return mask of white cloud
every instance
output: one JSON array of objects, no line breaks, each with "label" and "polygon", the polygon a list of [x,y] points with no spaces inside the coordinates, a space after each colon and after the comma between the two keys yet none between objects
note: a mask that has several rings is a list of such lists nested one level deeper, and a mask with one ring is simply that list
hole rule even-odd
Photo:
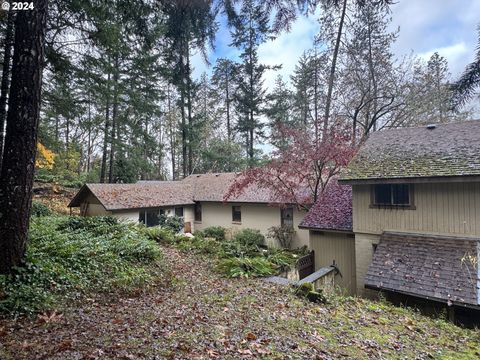
[{"label": "white cloud", "polygon": [[465,59],[469,57],[471,50],[466,46],[465,42],[462,42],[449,46],[434,48],[426,52],[419,54],[419,57],[427,61],[428,61],[433,53],[437,52],[448,60],[450,65],[450,71],[454,74],[458,74],[463,70],[464,66]]},{"label": "white cloud", "polygon": [[[276,65],[282,65],[281,69],[274,71],[267,71],[264,76],[265,82],[265,86],[270,89],[273,88],[275,79],[280,73],[286,81],[293,72],[295,66],[299,58],[304,51],[312,47],[315,34],[318,32],[319,26],[316,17],[311,16],[310,18],[300,17],[291,25],[292,32],[285,32],[273,40],[260,45],[258,52],[260,63],[273,66]],[[224,57],[232,59],[236,59],[239,54],[239,50],[229,45],[231,41],[229,30],[223,24],[217,34],[215,51],[209,51],[209,60],[213,66],[218,57]],[[204,71],[210,72],[211,70],[198,52],[191,57],[191,63],[193,67],[193,78],[198,79]]]},{"label": "white cloud", "polygon": [[476,27],[479,21],[480,5],[480,0],[465,0],[461,1],[455,0],[423,0],[412,1],[402,0],[392,6],[392,30],[400,26],[400,34],[393,49],[395,54],[400,57],[413,51],[423,57],[428,56],[437,51],[448,60],[451,72],[454,77],[458,76],[467,64],[473,59],[476,43]]},{"label": "white cloud", "polygon": [[292,25],[290,33],[283,33],[274,40],[260,45],[258,52],[260,63],[268,65],[282,65],[282,69],[275,71],[269,71],[264,75],[265,85],[269,90],[273,88],[275,79],[278,74],[283,75],[284,80],[288,80],[293,71],[295,66],[303,52],[313,46],[313,39],[319,28],[318,22],[315,17],[300,17]]}]

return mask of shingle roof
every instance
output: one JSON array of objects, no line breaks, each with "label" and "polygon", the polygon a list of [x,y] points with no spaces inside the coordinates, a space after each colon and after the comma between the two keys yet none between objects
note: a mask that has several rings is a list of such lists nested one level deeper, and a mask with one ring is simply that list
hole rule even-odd
[{"label": "shingle roof", "polygon": [[341,180],[346,181],[351,180],[386,179],[429,177],[472,176],[480,176],[480,121],[475,120],[455,123],[437,125],[432,129],[424,127],[390,129],[372,133],[341,176]]},{"label": "shingle roof", "polygon": [[155,182],[148,183],[145,182],[133,184],[85,184],[70,203],[69,207],[79,207],[84,195],[90,191],[101,203],[107,211],[114,210],[156,207],[178,205],[194,204],[191,185],[176,181]]},{"label": "shingle roof", "polygon": [[[86,184],[70,202],[69,207],[79,207],[84,197],[89,191],[99,200],[106,210],[116,210],[193,204],[197,201],[206,201],[223,202],[226,193],[238,174],[235,173],[211,173],[207,174],[191,175],[180,181],[140,181],[134,184]],[[234,198],[230,198],[227,202],[268,203],[276,203],[269,191],[252,185],[247,188],[242,194]]]},{"label": "shingle roof", "polygon": [[299,226],[305,228],[323,230],[331,230],[352,231],[352,189],[350,185],[340,185],[336,179],[331,179],[323,193],[309,211]]},{"label": "shingle roof", "polygon": [[479,251],[479,239],[446,237],[418,234],[392,233],[384,232],[382,236],[365,279],[365,286],[370,287],[404,293],[435,300],[462,304],[475,305],[480,305],[478,284],[480,284],[478,266],[474,259],[478,259]]},{"label": "shingle roof", "polygon": [[[232,172],[230,173],[215,173],[197,174],[191,175],[182,180],[182,183],[192,184],[193,196],[195,201],[206,201],[223,202],[225,194],[233,183],[238,174]],[[258,187],[254,185],[250,185],[243,193],[236,197],[229,198],[228,202],[242,202],[265,203],[273,203],[278,201],[273,197],[268,189]]]}]

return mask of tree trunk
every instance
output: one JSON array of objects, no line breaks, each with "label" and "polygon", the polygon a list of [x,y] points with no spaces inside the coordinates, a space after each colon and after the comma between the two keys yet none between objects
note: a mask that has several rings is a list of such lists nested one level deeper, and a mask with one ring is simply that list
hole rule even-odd
[{"label": "tree trunk", "polygon": [[229,87],[229,71],[228,66],[227,64],[226,77],[226,105],[227,125],[227,141],[230,142],[231,140],[231,134],[230,115],[230,106]]},{"label": "tree trunk", "polygon": [[180,69],[180,77],[181,81],[180,88],[180,97],[181,117],[182,121],[181,125],[182,139],[182,165],[183,177],[186,177],[187,171],[188,156],[187,153],[187,131],[185,107],[185,81],[184,83],[185,75],[184,52],[183,46],[183,42],[181,42]]},{"label": "tree trunk", "polygon": [[110,105],[109,101],[110,97],[110,72],[108,72],[107,77],[107,88],[106,103],[105,116],[104,135],[103,150],[101,167],[100,180],[101,183],[105,183],[106,177],[107,158],[109,134],[109,127],[110,115],[109,113],[110,109]]},{"label": "tree trunk", "polygon": [[186,47],[186,56],[187,62],[186,71],[187,97],[188,124],[187,130],[188,148],[188,174],[185,175],[190,175],[193,171],[193,164],[192,131],[193,126],[192,121],[192,95],[191,74],[189,54],[189,41],[187,38]]},{"label": "tree trunk", "polygon": [[319,87],[318,80],[318,63],[317,50],[315,46],[314,70],[314,118],[315,139],[318,143],[319,137],[319,128],[318,109],[318,85]]},{"label": "tree trunk", "polygon": [[[373,109],[372,113],[375,115],[377,113],[378,103],[378,88],[376,78],[372,48],[372,34],[370,14],[369,13],[368,24],[368,63],[370,75],[370,79],[372,83],[373,89]],[[377,129],[377,123],[378,122],[374,121],[373,126],[373,130],[376,131]]]},{"label": "tree trunk", "polygon": [[341,17],[336,39],[332,61],[328,83],[328,88],[325,108],[325,112],[323,128],[323,134],[325,138],[327,132],[330,114],[330,110],[332,98],[333,88],[336,69],[336,64],[339,50],[341,41],[341,38],[346,11],[347,0],[343,1]]},{"label": "tree trunk", "polygon": [[[70,121],[68,117],[66,119],[66,124],[65,141],[65,151],[68,153],[70,145]],[[68,167],[68,162],[67,165]]]},{"label": "tree trunk", "polygon": [[11,53],[13,40],[14,30],[14,24],[15,16],[16,12],[10,11],[8,14],[5,36],[5,43],[4,52],[3,67],[1,84],[0,107],[0,169],[1,171],[2,164],[4,141],[5,136],[4,133],[5,129],[6,111],[6,107],[8,96],[10,81],[10,71]]},{"label": "tree trunk", "polygon": [[91,97],[89,92],[88,101],[88,133],[87,154],[87,160],[86,169],[87,173],[90,172],[91,163],[92,143],[92,136],[91,131],[92,133],[91,113]]},{"label": "tree trunk", "polygon": [[12,272],[13,268],[20,265],[25,255],[31,206],[35,163],[37,138],[41,101],[42,73],[44,62],[45,34],[47,10],[47,0],[36,0],[32,11],[18,11],[15,27],[15,36],[11,86],[8,107],[4,157],[0,180],[0,226],[0,273],[6,274]]},{"label": "tree trunk", "polygon": [[254,76],[253,53],[253,31],[250,24],[249,41],[249,67],[250,65],[249,74],[249,88],[250,92],[249,97],[249,104],[250,108],[248,116],[250,121],[249,128],[249,147],[247,151],[249,155],[249,167],[253,167],[253,159],[254,137],[254,109],[253,111],[254,103]]},{"label": "tree trunk", "polygon": [[171,103],[171,99],[170,84],[168,84],[167,87],[167,95],[168,117],[168,123],[170,146],[170,151],[172,170],[172,179],[175,180],[176,178],[176,162],[175,135],[174,130],[175,132],[174,126],[172,120],[171,112],[172,110]]},{"label": "tree trunk", "polygon": [[118,55],[116,55],[114,63],[115,69],[114,67],[113,82],[114,80],[113,89],[114,93],[113,97],[113,101],[112,120],[110,153],[109,166],[109,183],[113,183],[114,167],[115,152],[116,132],[117,121],[118,103],[118,90],[119,72],[118,68],[119,66]]}]

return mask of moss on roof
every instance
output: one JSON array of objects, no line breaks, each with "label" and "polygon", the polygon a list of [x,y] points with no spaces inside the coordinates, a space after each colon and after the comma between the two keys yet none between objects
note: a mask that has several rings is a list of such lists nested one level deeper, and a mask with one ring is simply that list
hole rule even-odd
[{"label": "moss on roof", "polygon": [[480,176],[480,121],[468,121],[455,123],[437,125],[433,130],[425,127],[390,129],[373,133],[365,143],[341,176],[341,180],[385,179],[429,177],[474,176]]}]

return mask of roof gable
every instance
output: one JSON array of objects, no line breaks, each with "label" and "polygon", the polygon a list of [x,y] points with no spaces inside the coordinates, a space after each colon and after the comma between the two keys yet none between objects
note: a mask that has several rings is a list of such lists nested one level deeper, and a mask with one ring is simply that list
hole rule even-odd
[{"label": "roof gable", "polygon": [[345,171],[341,174],[341,180],[345,182],[358,180],[381,179],[428,178],[437,177],[480,176],[480,121],[467,121],[461,122],[422,127],[389,129],[372,133],[368,139],[362,146]]}]

